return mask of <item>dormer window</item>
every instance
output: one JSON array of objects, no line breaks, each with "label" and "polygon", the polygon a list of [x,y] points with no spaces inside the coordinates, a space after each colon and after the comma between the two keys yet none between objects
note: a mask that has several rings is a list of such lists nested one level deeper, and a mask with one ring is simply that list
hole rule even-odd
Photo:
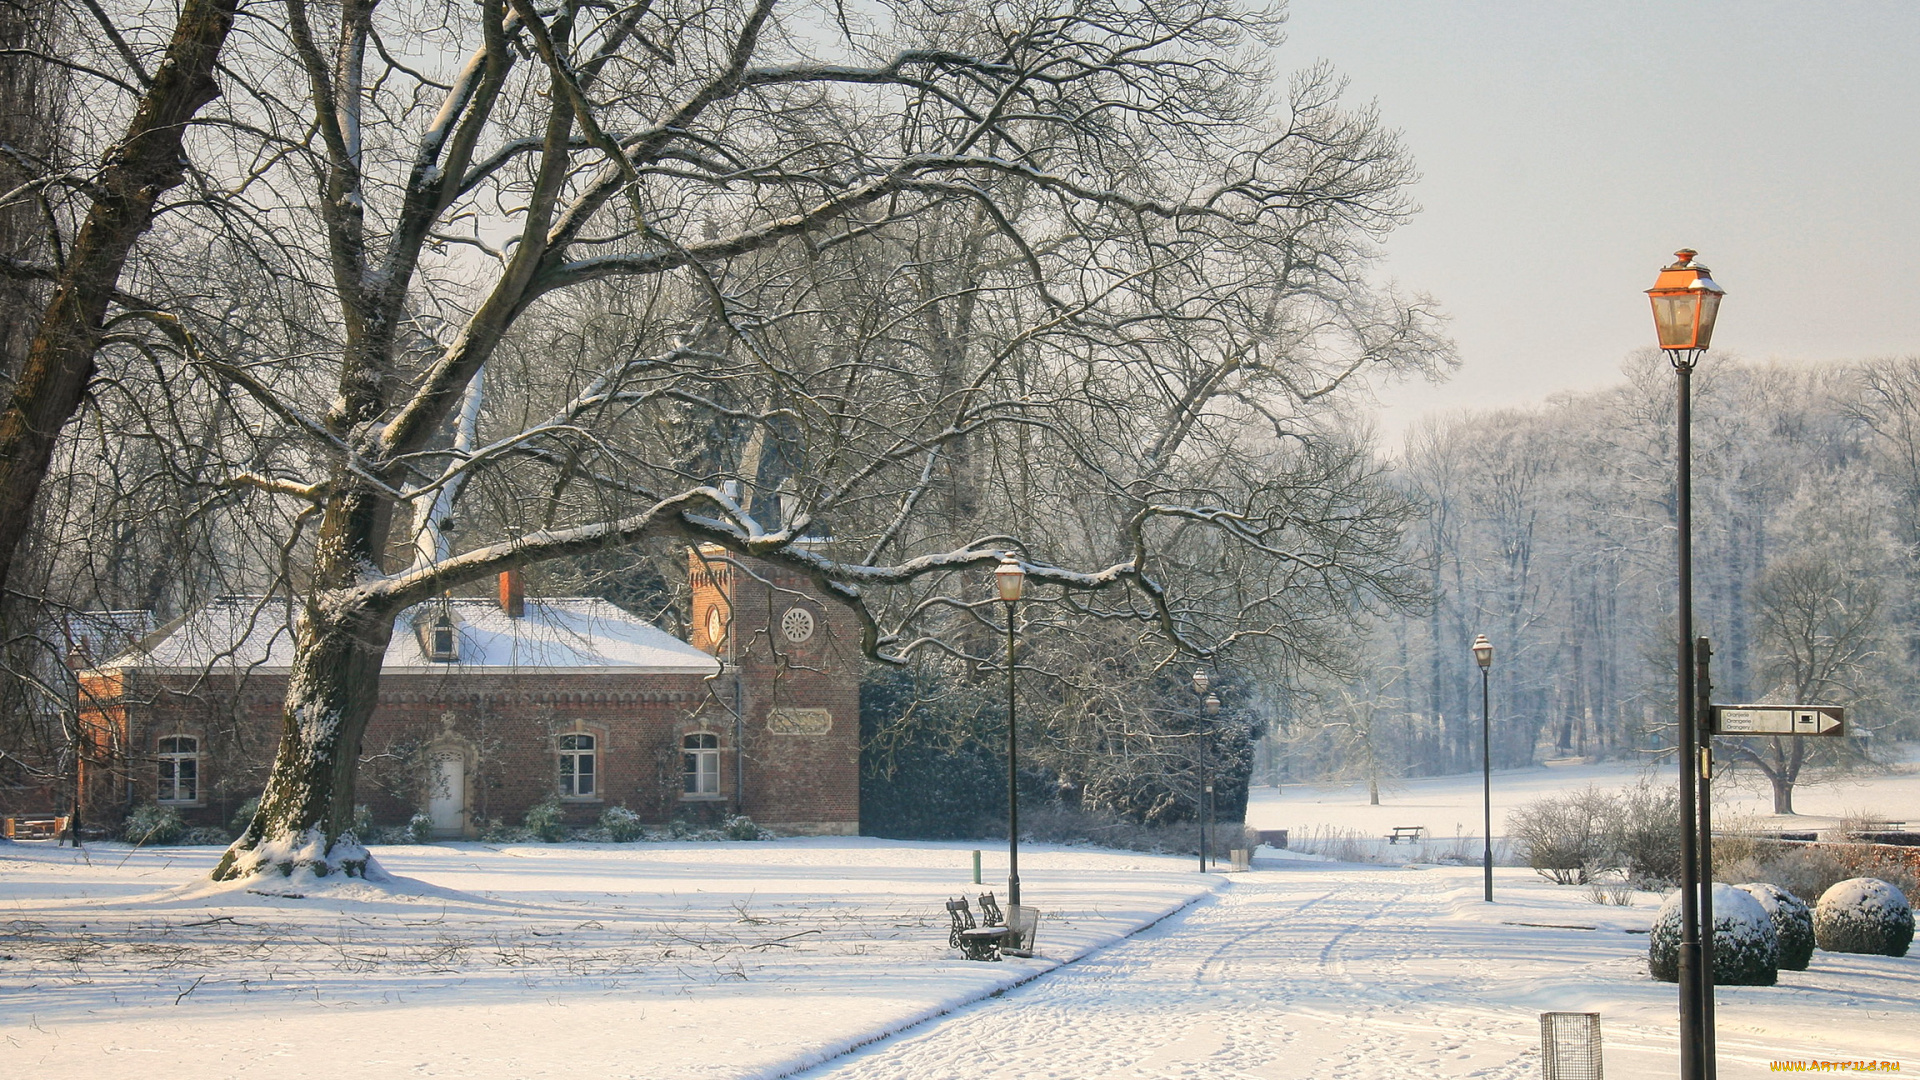
[{"label": "dormer window", "polygon": [[417,626],[423,652],[430,661],[442,663],[453,663],[459,661],[459,636],[456,627],[447,610],[443,609]]}]

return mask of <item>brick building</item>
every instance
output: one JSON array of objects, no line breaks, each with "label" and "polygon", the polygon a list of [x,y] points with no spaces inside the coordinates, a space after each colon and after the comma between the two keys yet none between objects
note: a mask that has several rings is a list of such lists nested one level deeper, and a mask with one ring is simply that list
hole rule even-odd
[{"label": "brick building", "polygon": [[[557,796],[573,825],[591,825],[608,806],[624,805],[651,823],[712,821],[739,812],[776,831],[807,834],[858,833],[858,651],[835,632],[835,614],[803,580],[764,564],[707,549],[691,554],[693,641],[683,641],[601,599],[524,597],[516,574],[502,575],[499,600],[452,598],[422,604],[398,618],[384,664],[378,703],[362,742],[357,796],[380,824],[397,824],[424,810],[441,837],[473,836],[490,821],[517,822],[533,804]],[[191,824],[220,824],[260,789],[277,743],[292,645],[288,604],[254,597],[222,599],[151,635],[137,648],[80,675],[83,722],[100,748],[87,782],[90,821],[101,822],[145,801],[175,807]]]}]

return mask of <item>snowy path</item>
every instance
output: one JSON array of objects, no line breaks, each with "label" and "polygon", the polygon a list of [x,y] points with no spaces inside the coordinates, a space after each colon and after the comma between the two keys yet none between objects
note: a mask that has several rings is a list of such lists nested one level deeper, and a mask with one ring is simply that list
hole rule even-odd
[{"label": "snowy path", "polygon": [[1500,958],[1479,948],[1458,954],[1422,916],[1443,905],[1447,880],[1420,872],[1342,867],[1342,874],[1315,873],[1310,888],[1287,872],[1246,875],[1223,895],[1129,941],[917,1034],[870,1049],[804,1076],[840,1080],[892,1080],[906,1076],[1049,1077],[1083,1080],[1105,1077],[1299,1077],[1461,1075],[1505,1078],[1537,1075],[1532,1014],[1449,1007],[1448,999],[1466,998]]},{"label": "snowy path", "polygon": [[[1238,876],[1230,889],[1143,934],[988,1002],[801,1075],[810,1080],[896,1080],[907,1077],[1103,1080],[1107,1078],[1352,1078],[1446,1076],[1503,1080],[1538,1077],[1538,1013],[1545,1010],[1602,1011],[1609,1077],[1672,1077],[1677,1067],[1670,988],[1644,980],[1644,939],[1604,925],[1590,930],[1514,924],[1543,916],[1510,906],[1480,907],[1478,873],[1303,864],[1293,868]],[[1749,992],[1722,991],[1722,1076],[1760,1076],[1775,1057],[1911,1056],[1915,1040],[1895,1034],[1887,1011],[1827,1019],[1861,1025],[1850,1032],[1781,1017],[1760,994],[1796,994],[1784,986]]]}]

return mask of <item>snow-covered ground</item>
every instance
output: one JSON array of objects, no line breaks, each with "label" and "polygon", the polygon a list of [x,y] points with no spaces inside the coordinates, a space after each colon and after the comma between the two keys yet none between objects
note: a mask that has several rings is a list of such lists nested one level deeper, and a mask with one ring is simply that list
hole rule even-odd
[{"label": "snow-covered ground", "polygon": [[[1660,898],[1640,892],[1629,907],[1594,904],[1585,888],[1553,886],[1520,868],[1497,869],[1496,904],[1482,902],[1478,868],[1427,865],[1406,845],[1380,850],[1412,863],[1355,864],[1263,851],[1251,873],[1198,875],[1187,858],[1040,845],[1022,846],[1023,892],[1043,912],[1039,959],[969,964],[947,949],[944,898],[971,892],[971,849],[982,847],[986,882],[1005,902],[1002,847],[835,838],[746,843],[389,846],[375,851],[397,884],[334,883],[296,899],[200,884],[217,850],[0,844],[0,1077],[76,1078],[186,1071],[198,1079],[335,1077],[1008,1077],[1536,1077],[1539,1011],[1600,1011],[1610,1078],[1672,1077],[1676,1067],[1674,988],[1645,976],[1645,934]],[[1897,959],[1817,954],[1811,971],[1784,973],[1776,988],[1723,988],[1718,999],[1722,1076],[1759,1076],[1773,1060],[1885,1059],[1920,1067],[1920,955]],[[1253,823],[1269,827],[1334,827],[1381,835],[1396,825],[1424,825],[1447,842],[1477,818],[1480,788],[1473,777],[1405,784],[1368,808],[1363,792],[1292,787],[1255,794]],[[1915,778],[1903,772],[1861,788],[1808,789],[1807,809],[1915,814]],[[1586,766],[1495,775],[1496,811],[1553,789],[1634,780],[1633,771]]]},{"label": "snow-covered ground", "polygon": [[[1482,833],[1482,776],[1471,774],[1390,782],[1382,786],[1380,806],[1370,805],[1365,783],[1337,785],[1292,784],[1254,789],[1249,803],[1248,825],[1262,829],[1288,829],[1296,836],[1345,830],[1355,832],[1384,854],[1384,839],[1396,826],[1422,826],[1428,837],[1420,852],[1434,859],[1455,846],[1456,837],[1477,841]],[[1770,793],[1750,777],[1714,786],[1717,823],[1803,830],[1828,828],[1847,818],[1867,817],[1920,824],[1920,744],[1906,744],[1891,771],[1853,775],[1799,786],[1794,793],[1796,816],[1774,816]],[[1504,835],[1506,812],[1541,796],[1588,787],[1613,788],[1630,787],[1642,779],[1665,786],[1678,784],[1672,764],[1652,768],[1618,761],[1495,771],[1492,776],[1492,817],[1495,840]],[[1466,844],[1477,861],[1479,844]]]},{"label": "snow-covered ground", "polygon": [[1083,956],[1225,885],[1178,858],[1025,844],[1021,864],[1025,900],[1041,909],[1040,959],[969,963],[947,948],[946,898],[993,889],[1004,904],[1005,849],[985,848],[987,886],[971,885],[971,845],[834,838],[747,843],[486,846],[467,844],[374,848],[398,886],[343,882],[296,899],[197,885],[220,853],[215,848],[131,849],[102,843],[79,854],[42,843],[0,844],[0,1076],[89,1080],[127,1070],[179,1072],[188,1062],[195,1080],[361,1076],[744,1078],[783,1075]]}]

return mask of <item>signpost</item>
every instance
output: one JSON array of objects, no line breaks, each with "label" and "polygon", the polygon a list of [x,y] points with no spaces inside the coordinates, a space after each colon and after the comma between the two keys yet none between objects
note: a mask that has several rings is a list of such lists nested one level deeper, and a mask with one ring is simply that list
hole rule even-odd
[{"label": "signpost", "polygon": [[1711,710],[1711,734],[1718,736],[1843,736],[1845,732],[1845,711],[1843,707],[1822,706],[1712,705]]}]

